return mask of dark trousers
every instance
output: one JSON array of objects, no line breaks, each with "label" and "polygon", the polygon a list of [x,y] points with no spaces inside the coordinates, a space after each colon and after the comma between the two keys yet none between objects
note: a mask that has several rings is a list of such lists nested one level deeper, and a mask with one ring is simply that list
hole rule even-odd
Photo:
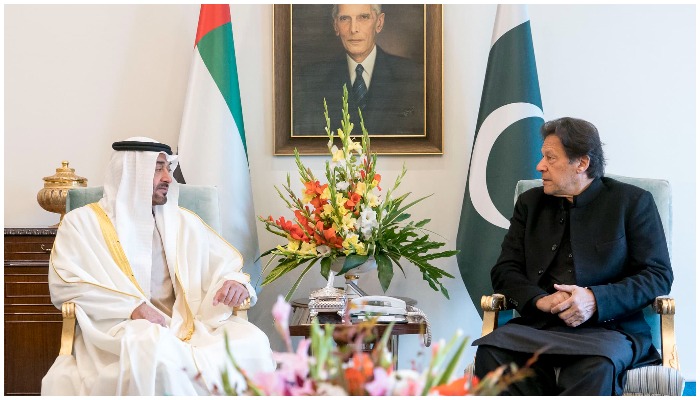
[{"label": "dark trousers", "polygon": [[[572,396],[585,395],[599,395],[608,396],[613,395],[614,371],[614,365],[608,358],[597,356],[558,355],[551,355],[541,354],[532,368],[534,376],[511,384],[501,395],[526,395],[530,396],[545,395],[568,395]],[[486,345],[482,345],[477,348],[475,363],[475,375],[481,379],[489,372],[504,364],[514,363],[519,367],[524,366],[532,354],[517,352]],[[555,367],[561,368],[557,378],[555,372]]]}]

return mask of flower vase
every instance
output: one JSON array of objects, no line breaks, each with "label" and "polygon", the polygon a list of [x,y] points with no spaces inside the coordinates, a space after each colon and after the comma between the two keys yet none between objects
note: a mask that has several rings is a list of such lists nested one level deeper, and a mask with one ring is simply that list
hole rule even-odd
[{"label": "flower vase", "polygon": [[[364,263],[346,272],[344,276],[345,278],[345,297],[348,302],[357,297],[367,296],[367,293],[362,290],[358,285],[358,280],[361,274],[377,269],[377,264],[375,258],[371,256]],[[345,257],[340,257],[333,261],[331,265],[331,271],[337,273],[342,270],[343,265],[345,261]]]}]

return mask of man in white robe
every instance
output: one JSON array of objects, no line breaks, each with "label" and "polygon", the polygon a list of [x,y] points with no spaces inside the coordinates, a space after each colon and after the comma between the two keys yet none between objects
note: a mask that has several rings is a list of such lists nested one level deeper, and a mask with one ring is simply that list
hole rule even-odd
[{"label": "man in white robe", "polygon": [[233,308],[249,301],[253,305],[258,298],[248,275],[240,272],[243,262],[241,254],[191,211],[178,207],[178,185],[169,174],[176,160],[168,146],[140,136],[116,143],[104,183],[104,196],[100,201],[68,212],[59,227],[50,260],[49,285],[52,302],[60,309],[63,302],[75,302],[77,325],[73,356],[59,356],[42,381],[42,395],[185,395],[208,394],[222,389],[222,371],[227,370],[229,381],[243,389],[243,380],[227,359],[224,338],[226,334],[235,361],[248,375],[275,369],[268,337],[245,319],[233,315]]}]

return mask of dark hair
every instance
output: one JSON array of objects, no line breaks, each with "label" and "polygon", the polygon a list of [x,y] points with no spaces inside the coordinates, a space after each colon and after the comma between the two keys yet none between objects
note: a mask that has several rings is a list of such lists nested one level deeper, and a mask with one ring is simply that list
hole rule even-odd
[{"label": "dark hair", "polygon": [[572,161],[586,155],[591,159],[587,171],[588,177],[595,179],[604,175],[605,161],[602,145],[597,128],[591,123],[581,119],[566,117],[546,122],[541,129],[541,134],[543,139],[552,134],[557,136],[560,140],[563,146],[569,161]]}]

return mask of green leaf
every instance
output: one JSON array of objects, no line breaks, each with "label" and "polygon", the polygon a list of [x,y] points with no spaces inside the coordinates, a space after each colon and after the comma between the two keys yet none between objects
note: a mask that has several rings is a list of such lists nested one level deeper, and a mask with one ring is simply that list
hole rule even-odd
[{"label": "green leaf", "polygon": [[450,299],[449,296],[447,289],[443,286],[441,284],[441,292],[448,300]]},{"label": "green leaf", "polygon": [[270,249],[261,254],[255,261],[256,262],[261,259],[261,258],[270,254],[277,248],[274,247]]},{"label": "green leaf", "polygon": [[298,287],[301,281],[308,271],[314,266],[318,259],[319,258],[316,258],[312,259],[308,266],[304,269],[296,281],[292,286],[288,292],[285,297],[285,301],[288,302],[290,301],[291,297]]},{"label": "green leaf", "polygon": [[386,292],[390,284],[393,277],[393,269],[392,265],[391,260],[388,256],[384,254],[379,253],[374,255],[377,262],[378,270],[378,277],[382,288],[384,292]]},{"label": "green leaf", "polygon": [[326,257],[321,260],[321,275],[326,279],[328,279],[328,276],[330,272],[331,262],[332,264],[331,257]]},{"label": "green leaf", "polygon": [[410,214],[404,213],[402,214],[401,214],[392,221],[395,223],[397,223],[405,220],[409,218],[410,216]]},{"label": "green leaf", "polygon": [[366,262],[369,257],[366,255],[360,255],[354,254],[346,257],[343,267],[336,275],[341,275],[354,268]]},{"label": "green leaf", "polygon": [[266,276],[262,283],[263,287],[264,286],[274,281],[297,267],[303,262],[296,259],[285,259],[287,258],[281,260],[279,264]]},{"label": "green leaf", "polygon": [[424,219],[415,224],[415,227],[418,228],[422,227],[426,225],[432,220],[430,219]]},{"label": "green leaf", "polygon": [[442,371],[442,376],[437,379],[437,385],[447,384],[455,369],[467,344],[468,337],[465,337],[459,346],[457,350],[453,356],[449,361],[447,367]]}]

